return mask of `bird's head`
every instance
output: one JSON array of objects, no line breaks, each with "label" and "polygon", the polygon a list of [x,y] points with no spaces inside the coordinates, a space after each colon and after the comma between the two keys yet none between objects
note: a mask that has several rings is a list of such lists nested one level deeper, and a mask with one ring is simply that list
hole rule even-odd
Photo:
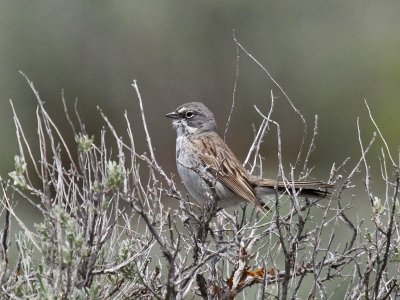
[{"label": "bird's head", "polygon": [[177,108],[174,112],[166,114],[166,117],[173,118],[173,127],[176,129],[178,136],[183,135],[189,135],[195,132],[198,133],[207,132],[216,130],[216,123],[212,112],[203,104],[199,102],[191,102],[182,105]]}]

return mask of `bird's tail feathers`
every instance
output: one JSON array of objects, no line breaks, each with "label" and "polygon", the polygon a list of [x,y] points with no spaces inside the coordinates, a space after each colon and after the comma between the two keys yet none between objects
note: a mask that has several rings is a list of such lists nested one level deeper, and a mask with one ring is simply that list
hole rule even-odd
[{"label": "bird's tail feathers", "polygon": [[257,187],[263,187],[277,189],[279,193],[288,193],[292,194],[295,192],[304,197],[325,198],[332,194],[328,190],[334,188],[334,185],[330,184],[320,181],[297,181],[289,182],[279,181],[268,179],[258,178],[251,182]]}]

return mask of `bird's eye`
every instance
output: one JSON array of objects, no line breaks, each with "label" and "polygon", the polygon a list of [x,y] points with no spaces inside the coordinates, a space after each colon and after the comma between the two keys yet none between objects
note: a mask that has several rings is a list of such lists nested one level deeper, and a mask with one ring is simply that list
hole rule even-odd
[{"label": "bird's eye", "polygon": [[193,117],[194,115],[195,114],[191,111],[187,111],[185,114],[185,117],[188,119]]}]

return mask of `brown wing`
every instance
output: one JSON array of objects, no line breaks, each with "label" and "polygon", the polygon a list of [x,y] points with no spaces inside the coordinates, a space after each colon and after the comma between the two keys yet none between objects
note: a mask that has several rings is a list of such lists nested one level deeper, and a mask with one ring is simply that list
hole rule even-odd
[{"label": "brown wing", "polygon": [[200,157],[203,164],[208,167],[209,171],[228,187],[231,190],[257,207],[257,208],[265,213],[269,208],[262,204],[257,197],[254,189],[248,178],[247,172],[240,162],[238,160],[233,153],[216,133],[212,132],[192,140],[199,152]]}]

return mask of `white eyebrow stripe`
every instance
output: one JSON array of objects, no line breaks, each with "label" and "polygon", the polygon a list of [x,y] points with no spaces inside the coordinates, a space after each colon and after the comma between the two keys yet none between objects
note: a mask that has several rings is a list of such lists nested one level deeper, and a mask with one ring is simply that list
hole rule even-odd
[{"label": "white eyebrow stripe", "polygon": [[178,109],[177,112],[179,114],[185,111],[185,109],[186,108],[182,107]]}]

